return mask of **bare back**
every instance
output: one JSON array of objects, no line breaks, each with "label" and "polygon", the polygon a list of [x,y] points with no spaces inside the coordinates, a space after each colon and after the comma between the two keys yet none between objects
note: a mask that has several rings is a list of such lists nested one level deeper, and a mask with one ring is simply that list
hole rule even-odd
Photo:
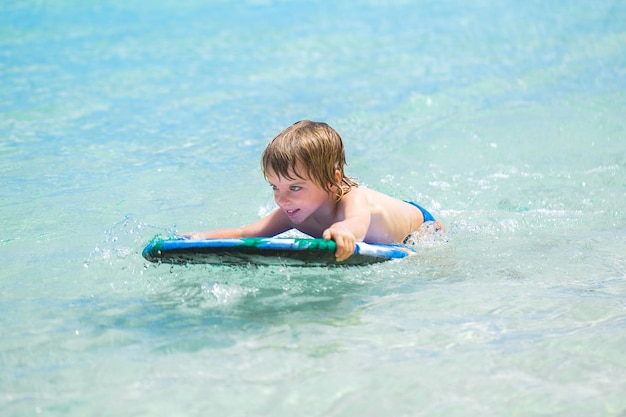
[{"label": "bare back", "polygon": [[419,229],[423,222],[423,216],[420,210],[416,207],[406,202],[371,189],[365,188],[358,188],[352,191],[364,193],[366,195],[371,215],[371,222],[368,231],[364,240],[365,242],[388,243],[402,242],[409,234]]}]

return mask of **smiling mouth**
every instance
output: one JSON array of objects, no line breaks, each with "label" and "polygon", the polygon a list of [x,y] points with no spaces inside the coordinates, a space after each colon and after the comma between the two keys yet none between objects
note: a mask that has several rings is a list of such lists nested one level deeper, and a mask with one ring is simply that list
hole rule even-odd
[{"label": "smiling mouth", "polygon": [[291,210],[285,210],[286,214],[291,217],[292,216],[293,216],[299,212],[299,209],[295,209]]}]

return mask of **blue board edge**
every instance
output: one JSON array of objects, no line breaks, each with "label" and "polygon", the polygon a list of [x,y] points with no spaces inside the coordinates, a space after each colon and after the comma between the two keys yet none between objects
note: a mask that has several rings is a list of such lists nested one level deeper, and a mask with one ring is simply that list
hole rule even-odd
[{"label": "blue board edge", "polygon": [[[336,249],[335,241],[316,238],[280,238],[276,237],[268,238],[205,239],[163,238],[157,234],[142,251],[142,256],[150,262],[161,263],[182,263],[174,261],[168,262],[168,254],[174,253],[199,251],[209,248],[229,248],[233,250],[254,248],[263,251],[267,249],[268,251],[279,250],[286,253],[311,250],[334,253]],[[404,258],[415,253],[415,249],[410,246],[399,244],[376,244],[357,242],[354,254],[361,258],[372,258],[372,263],[387,260]]]}]

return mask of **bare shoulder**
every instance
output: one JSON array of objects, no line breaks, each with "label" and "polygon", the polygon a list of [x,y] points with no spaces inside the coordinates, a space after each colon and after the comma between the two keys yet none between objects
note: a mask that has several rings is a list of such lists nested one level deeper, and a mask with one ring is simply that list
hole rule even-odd
[{"label": "bare shoulder", "polygon": [[353,187],[349,192],[343,195],[340,201],[341,202],[353,203],[362,204],[370,201],[369,191],[374,191],[363,187]]},{"label": "bare shoulder", "polygon": [[378,212],[383,211],[388,211],[406,210],[406,203],[399,199],[369,188],[364,187],[360,187],[356,189],[367,201],[372,211]]}]

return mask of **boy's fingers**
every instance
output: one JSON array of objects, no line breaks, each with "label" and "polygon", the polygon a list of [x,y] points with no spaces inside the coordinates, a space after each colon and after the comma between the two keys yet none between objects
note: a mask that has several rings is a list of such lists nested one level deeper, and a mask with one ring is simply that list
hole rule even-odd
[{"label": "boy's fingers", "polygon": [[337,261],[343,261],[350,257],[354,252],[354,243],[348,242],[342,237],[336,237],[337,249],[335,254]]},{"label": "boy's fingers", "polygon": [[323,232],[322,237],[326,240],[334,240],[337,246],[336,250],[335,255],[336,260],[340,262],[345,260],[351,256],[354,252],[355,248],[355,240],[351,235],[343,233],[337,230],[333,230],[329,228]]}]

